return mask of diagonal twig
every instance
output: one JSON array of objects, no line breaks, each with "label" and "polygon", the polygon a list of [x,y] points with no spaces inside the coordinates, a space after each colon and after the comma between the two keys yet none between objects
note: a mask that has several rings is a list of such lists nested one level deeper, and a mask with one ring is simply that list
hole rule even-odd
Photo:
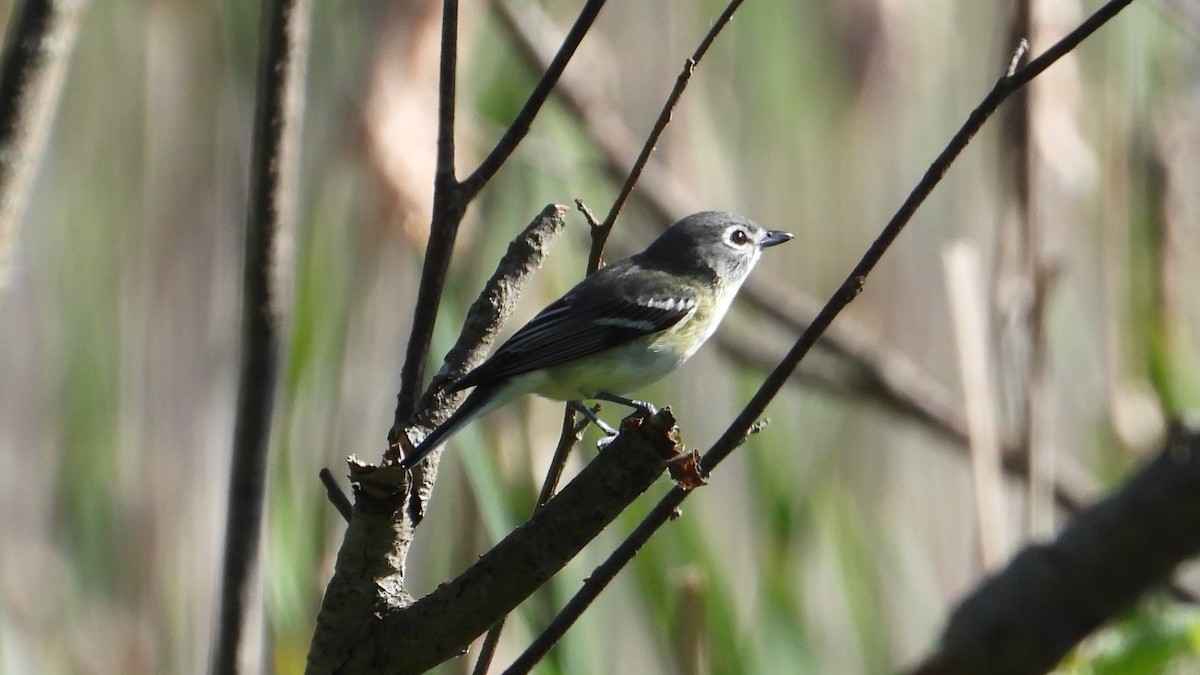
[{"label": "diagonal twig", "polygon": [[344,521],[348,522],[351,520],[353,507],[349,499],[337,483],[336,479],[328,468],[322,468],[318,474],[319,479],[326,489],[327,498],[342,517]]},{"label": "diagonal twig", "polygon": [[662,134],[671,120],[672,114],[689,82],[695,69],[717,37],[741,5],[744,0],[731,0],[715,21],[690,57],[686,61],[637,158],[633,163],[624,182],[605,219],[593,232],[588,264],[591,269],[598,268],[605,245],[621,209],[638,182]]}]

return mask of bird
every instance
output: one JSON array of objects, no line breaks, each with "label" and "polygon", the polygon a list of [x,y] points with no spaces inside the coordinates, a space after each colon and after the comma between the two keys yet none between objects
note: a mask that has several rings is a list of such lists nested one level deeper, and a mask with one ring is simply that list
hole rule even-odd
[{"label": "bird", "polygon": [[402,468],[411,469],[473,420],[527,393],[567,402],[611,433],[581,401],[606,400],[653,413],[654,405],[623,396],[667,375],[694,355],[716,329],[764,249],[792,240],[793,233],[767,229],[741,215],[723,211],[705,211],[686,216],[666,229],[642,252],[608,265],[585,278],[514,333],[481,364],[447,386],[448,394],[473,388],[459,408],[401,459]]}]

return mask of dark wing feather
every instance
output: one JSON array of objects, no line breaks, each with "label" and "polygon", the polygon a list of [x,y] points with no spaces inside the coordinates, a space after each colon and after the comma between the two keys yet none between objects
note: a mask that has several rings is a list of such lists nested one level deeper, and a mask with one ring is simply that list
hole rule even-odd
[{"label": "dark wing feather", "polygon": [[498,348],[489,359],[449,387],[451,392],[482,384],[497,382],[517,375],[564,364],[635,340],[673,326],[692,312],[696,304],[695,291],[672,283],[668,279],[647,283],[644,278],[633,284],[610,267],[596,274],[610,272],[604,280],[590,277],[560,299],[547,307]]}]

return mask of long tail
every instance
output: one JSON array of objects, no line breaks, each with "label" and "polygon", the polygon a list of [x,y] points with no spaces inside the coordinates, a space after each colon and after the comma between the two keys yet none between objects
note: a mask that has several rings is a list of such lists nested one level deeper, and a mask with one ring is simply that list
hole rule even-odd
[{"label": "long tail", "polygon": [[417,465],[429,454],[446,442],[451,437],[476,418],[503,404],[508,400],[504,395],[504,386],[488,385],[476,386],[457,410],[440,426],[435,429],[401,461],[401,468],[408,469]]}]

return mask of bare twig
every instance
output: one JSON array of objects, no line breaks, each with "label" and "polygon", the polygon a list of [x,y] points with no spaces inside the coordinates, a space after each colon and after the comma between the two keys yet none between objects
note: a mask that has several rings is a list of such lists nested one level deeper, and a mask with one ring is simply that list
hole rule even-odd
[{"label": "bare twig", "polygon": [[267,459],[280,347],[278,320],[282,260],[278,245],[282,231],[292,228],[301,124],[304,59],[310,28],[310,0],[274,0],[264,4],[261,28],[263,36],[252,152],[250,201],[247,211],[242,298],[242,350],[230,476],[220,610],[213,648],[212,670],[219,673],[234,672],[242,642],[246,604],[252,585],[252,572],[257,562],[267,470]]},{"label": "bare twig", "polygon": [[486,675],[492,663],[507,617],[506,615],[498,620],[488,631],[481,646],[480,652],[472,671],[472,675]]},{"label": "bare twig", "polygon": [[1099,9],[1079,26],[1037,58],[1011,75],[1005,73],[974,110],[927,170],[900,208],[843,283],[777,368],[771,374],[735,421],[705,456],[704,469],[708,472],[727,456],[749,425],[758,418],[800,361],[833,320],[861,290],[867,276],[961,152],[1002,102],[1063,56],[1112,18],[1133,0],[1111,0]]},{"label": "bare twig", "polygon": [[594,228],[588,263],[590,270],[599,267],[605,245],[621,209],[636,185],[672,115],[675,108],[688,84],[695,69],[714,41],[742,4],[743,0],[731,0],[720,14],[689,59],[685,63],[642,148],[604,221],[598,228]]},{"label": "bare twig", "polygon": [[[576,199],[575,202],[577,208],[584,216],[589,225],[590,228],[598,228],[602,225],[597,219],[591,209],[580,199]],[[588,269],[591,269],[590,264]]]},{"label": "bare twig", "polygon": [[[1006,75],[1011,77],[1016,71],[1019,66],[1021,61],[1029,50],[1030,46],[1028,40],[1023,37],[1018,40],[1018,46],[1013,52],[1006,71]],[[1024,12],[1028,20],[1028,2],[1023,2]]]},{"label": "bare twig", "polygon": [[337,483],[335,478],[332,473],[328,468],[322,468],[318,475],[320,480],[326,489],[327,498],[347,523],[351,520],[353,507],[349,499]]},{"label": "bare twig", "polygon": [[[614,180],[625,181],[643,145],[642,140],[634,135],[609,100],[602,96],[593,82],[567,74],[555,90],[556,95],[584,125],[590,138],[605,158],[607,170]],[[521,52],[532,67],[540,71],[548,65],[552,53],[546,36],[555,35],[557,27],[537,4],[508,0],[497,0],[496,5],[502,23],[507,26]],[[696,200],[688,195],[686,190],[658,165],[652,162],[644,167],[640,177],[638,194],[646,199],[649,206],[666,222],[695,209]]]},{"label": "bare twig", "polygon": [[588,423],[585,418],[577,424],[575,410],[568,405],[565,409],[558,443],[550,464],[551,468],[547,475],[539,492],[536,504],[537,509],[544,506],[553,496],[559,482],[569,453],[573,446],[581,440],[583,431],[587,428]]},{"label": "bare twig", "polygon": [[[977,106],[929,168],[881,233],[804,333],[714,445],[702,456],[701,469],[706,476],[743,441],[747,432],[791,376],[796,367],[837,316],[861,291],[868,275],[957,157],[1003,101],[1072,49],[1133,0],[1112,0],[1038,58],[1012,74],[1005,73]],[[664,496],[620,546],[590,575],[581,588],[505,673],[512,674],[528,672],[562,637],[578,618],[654,533],[673,517],[690,492],[677,486]]]},{"label": "bare twig", "polygon": [[521,110],[491,152],[471,175],[463,181],[463,190],[467,199],[471,199],[495,174],[528,132],[533,120],[557,84],[566,66],[606,3],[606,0],[588,0],[564,40],[562,45],[545,69],[541,78]]},{"label": "bare twig", "polygon": [[443,0],[443,8],[439,78],[439,99],[436,167],[434,181],[434,193],[430,232],[413,315],[413,324],[400,377],[401,382],[389,442],[397,441],[403,422],[415,412],[418,393],[423,383],[425,364],[435,325],[450,258],[467,201],[457,199],[458,189],[455,166],[454,124],[456,113],[456,81],[458,10],[458,0]]},{"label": "bare twig", "polygon": [[80,15],[88,3],[84,0],[27,0],[18,4],[9,20],[9,29],[0,66],[0,294],[6,287],[31,185],[42,156],[55,113],[68,58],[74,46]]}]

